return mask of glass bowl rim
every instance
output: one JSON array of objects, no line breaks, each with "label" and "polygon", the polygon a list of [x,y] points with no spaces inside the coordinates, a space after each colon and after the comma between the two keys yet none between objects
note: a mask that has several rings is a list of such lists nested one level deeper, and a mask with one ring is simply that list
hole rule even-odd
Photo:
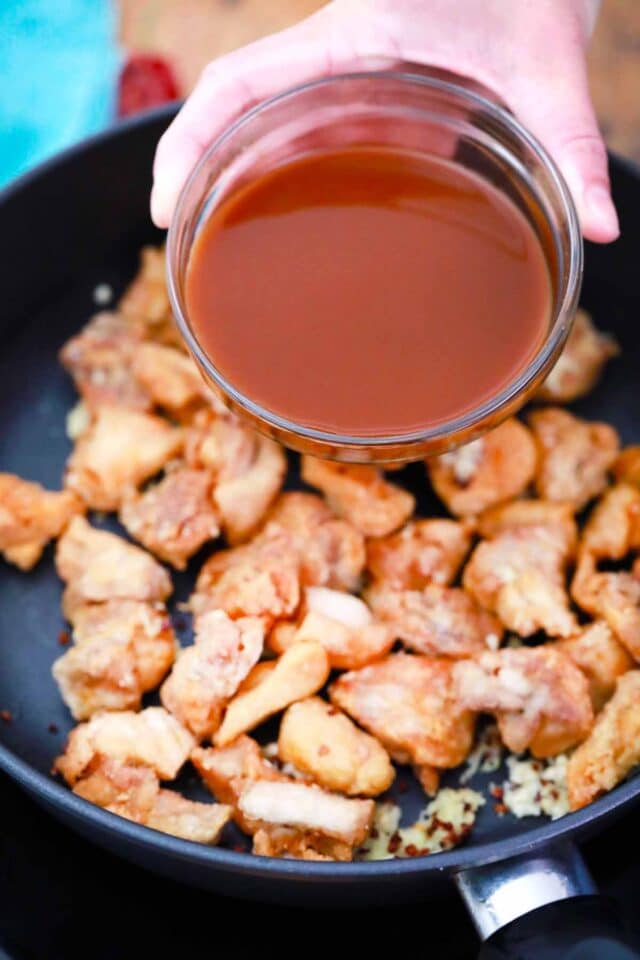
[{"label": "glass bowl rim", "polygon": [[[541,374],[566,341],[577,306],[581,287],[584,257],[581,230],[575,205],[567,183],[557,164],[539,140],[524,127],[510,111],[482,94],[459,83],[444,78],[436,67],[431,75],[428,66],[415,64],[420,72],[411,73],[411,63],[401,68],[353,70],[296,84],[261,102],[243,113],[214,139],[190,173],[180,192],[168,231],[166,251],[166,273],[170,303],[181,335],[200,366],[225,396],[230,398],[234,405],[282,434],[291,434],[309,441],[339,447],[379,449],[442,441],[451,436],[468,433],[512,404]],[[176,275],[179,256],[180,228],[200,174],[210,163],[213,156],[236,134],[273,108],[310,90],[334,86],[353,79],[374,81],[391,79],[412,85],[417,84],[460,99],[477,110],[481,110],[527,148],[540,163],[549,177],[567,227],[569,246],[563,295],[548,335],[525,369],[497,394],[467,412],[429,427],[397,434],[373,435],[352,435],[329,432],[290,420],[261,405],[239,390],[220,372],[201,346],[190,326],[183,306]]]}]

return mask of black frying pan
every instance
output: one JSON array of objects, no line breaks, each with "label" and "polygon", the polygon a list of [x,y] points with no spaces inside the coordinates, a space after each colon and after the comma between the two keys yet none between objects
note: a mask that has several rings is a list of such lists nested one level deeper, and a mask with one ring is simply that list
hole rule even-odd
[{"label": "black frying pan", "polygon": [[[427,900],[436,888],[455,879],[484,938],[496,932],[484,946],[482,957],[565,957],[570,944],[583,941],[593,932],[612,936],[617,918],[612,904],[597,896],[573,842],[602,826],[640,795],[640,778],[635,776],[592,805],[555,822],[495,816],[490,803],[483,808],[470,838],[460,848],[435,856],[377,863],[331,864],[257,858],[235,850],[241,837],[230,834],[223,848],[210,848],[177,839],[116,817],[75,796],[49,774],[53,757],[62,747],[71,722],[49,672],[61,650],[56,639],[64,625],[59,610],[60,587],[49,550],[34,572],[25,575],[6,565],[0,566],[0,709],[11,711],[12,722],[0,722],[0,766],[56,817],[110,851],[176,879],[235,896],[293,903],[350,905],[411,899]],[[148,199],[153,149],[174,111],[170,107],[123,124],[66,152],[15,183],[0,198],[0,229],[3,237],[0,379],[0,467],[56,488],[70,447],[64,429],[65,414],[75,401],[74,390],[55,358],[59,347],[93,312],[92,291],[98,283],[108,282],[118,295],[135,270],[140,245],[161,239],[148,222]],[[636,377],[640,354],[640,175],[631,164],[612,158],[614,194],[621,215],[623,238],[610,248],[588,248],[584,300],[601,325],[617,334],[623,347],[600,386],[575,408],[581,414],[614,422],[626,443],[640,440],[640,389]],[[420,513],[442,512],[427,490],[422,466],[414,464],[398,476],[417,496]],[[409,819],[424,803],[424,797],[414,788],[396,796]],[[189,796],[206,798],[195,776],[186,772],[180,786]],[[186,598],[192,573],[176,577],[175,601]],[[184,641],[189,639],[189,625],[178,611],[175,624]],[[610,957],[601,944],[594,953],[578,952],[574,957]],[[481,790],[500,773],[474,779],[472,785]],[[297,482],[293,463],[289,486]]]}]

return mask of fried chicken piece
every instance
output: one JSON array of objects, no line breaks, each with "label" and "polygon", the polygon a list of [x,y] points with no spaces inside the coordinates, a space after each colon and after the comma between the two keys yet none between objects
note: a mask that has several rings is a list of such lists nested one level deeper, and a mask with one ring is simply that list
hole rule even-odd
[{"label": "fried chicken piece", "polygon": [[515,418],[510,418],[480,438],[457,449],[426,461],[427,470],[434,490],[450,511],[457,516],[473,516],[495,505],[521,495],[533,480],[537,464],[537,451],[531,432]]},{"label": "fried chicken piece", "polygon": [[143,693],[155,688],[169,670],[175,658],[176,640],[167,612],[162,604],[116,600],[103,603],[85,605],[74,610],[74,646],[54,662],[52,671],[64,701],[76,720],[86,720],[99,710],[139,710]]},{"label": "fried chicken piece", "polygon": [[226,747],[212,748],[197,747],[191,754],[191,761],[207,787],[216,799],[233,807],[233,818],[243,832],[253,835],[261,824],[245,817],[238,807],[238,800],[244,790],[250,783],[260,780],[289,782],[290,778],[283,774],[264,758],[257,743],[245,734]]},{"label": "fried chicken piece", "polygon": [[281,489],[287,469],[287,462],[285,454],[281,446],[266,437],[256,436],[254,457],[245,471],[234,477],[219,480],[214,489],[213,497],[220,514],[225,535],[231,545],[245,541],[260,525],[270,505]]},{"label": "fried chicken piece", "polygon": [[215,734],[213,739],[216,746],[225,746],[242,734],[254,728],[269,717],[297,701],[309,697],[322,688],[328,679],[330,668],[326,652],[321,645],[309,642],[295,644],[276,661],[257,665],[254,669],[255,676],[250,673],[245,683],[228,706],[221,726]]},{"label": "fried chicken piece", "polygon": [[149,707],[139,713],[129,711],[96,713],[90,720],[75,727],[69,735],[64,753],[55,760],[55,768],[71,786],[84,776],[96,759],[102,757],[128,764],[149,766],[161,780],[173,780],[188,757],[195,744],[193,736],[163,707]]},{"label": "fried chicken piece", "polygon": [[260,435],[227,411],[221,414],[208,410],[198,412],[186,432],[185,456],[189,464],[209,470],[215,481],[213,499],[219,511],[225,535],[232,545],[245,541],[259,527],[269,507],[281,488],[287,468],[286,456],[279,445]]},{"label": "fried chicken piece", "polygon": [[388,537],[369,541],[367,548],[367,568],[375,580],[383,581],[385,586],[398,590],[420,590],[430,582],[447,586],[454,580],[471,546],[473,528],[469,523],[443,519],[427,519],[411,522],[400,531]]},{"label": "fried chicken piece", "polygon": [[552,370],[536,393],[535,399],[542,401],[556,403],[568,403],[588,393],[598,380],[607,361],[619,353],[619,347],[614,337],[609,334],[600,332],[595,326],[589,314],[584,309],[579,309],[576,314],[571,332],[560,356]]},{"label": "fried chicken piece", "polygon": [[580,633],[573,637],[557,641],[554,648],[568,655],[571,659],[582,671],[589,681],[590,693],[594,711],[598,712],[614,692],[618,677],[632,668],[633,662],[625,648],[614,636],[609,626],[603,621],[597,621],[583,628]]},{"label": "fried chicken piece", "polygon": [[560,408],[551,407],[530,413],[529,421],[539,449],[539,467],[536,478],[536,489],[540,498],[571,503],[576,511],[580,510],[592,499],[600,494],[607,485],[608,474],[617,456],[619,449],[619,439],[616,430],[608,424],[583,420]]},{"label": "fried chicken piece", "polygon": [[606,621],[613,632],[635,660],[640,660],[640,569],[635,566],[633,572],[621,571],[598,571],[593,556],[584,551],[580,556],[571,587],[572,596],[581,608],[595,617],[600,617]]},{"label": "fried chicken piece", "polygon": [[58,575],[68,585],[63,600],[63,607],[66,618],[73,622],[75,608],[90,602],[97,602],[109,600],[127,600],[154,601],[163,600],[171,593],[172,585],[168,572],[142,549],[129,543],[115,534],[94,528],[82,517],[75,517],[57,543],[55,562]]},{"label": "fried chicken piece", "polygon": [[542,758],[555,755],[582,741],[587,735],[594,720],[587,678],[567,655],[561,652],[552,643],[536,647],[524,647],[484,653],[476,658],[457,662],[453,668],[455,694],[459,703],[468,709],[495,715],[503,742],[513,753],[520,753],[528,748],[534,756]]},{"label": "fried chicken piece", "polygon": [[179,414],[205,398],[206,394],[206,387],[195,363],[189,356],[174,347],[152,342],[145,342],[137,346],[132,358],[132,373],[141,389],[158,406],[174,414]]},{"label": "fried chicken piece", "polygon": [[306,833],[316,833],[345,843],[353,848],[361,845],[368,835],[372,825],[375,806],[373,800],[350,799],[328,792],[316,786],[297,782],[286,782],[259,780],[247,785],[240,795],[238,806],[244,817],[274,826],[290,827]]},{"label": "fried chicken piece", "polygon": [[182,340],[174,322],[166,285],[165,249],[147,246],[140,251],[140,267],[134,279],[127,288],[119,303],[119,309],[122,314],[134,321],[143,321],[145,338],[172,345],[184,349]]},{"label": "fried chicken piece", "polygon": [[98,756],[90,763],[84,772],[83,778],[77,781],[73,787],[73,793],[104,809],[138,823],[145,824],[160,793],[159,781],[155,772],[147,766],[126,763],[103,756]]},{"label": "fried chicken piece", "polygon": [[499,620],[483,609],[462,589],[447,587],[432,583],[426,585],[423,590],[397,590],[374,586],[366,593],[374,614],[390,627],[393,637],[415,652],[433,656],[442,655],[455,658],[469,656],[487,649],[494,649],[498,647],[503,634],[503,628]]},{"label": "fried chicken piece", "polygon": [[463,585],[480,605],[497,615],[506,627],[525,637],[542,630],[552,636],[571,636],[577,630],[577,623],[569,605],[569,600],[565,587],[565,568],[572,555],[573,544],[569,539],[574,533],[560,525],[547,524],[538,526],[518,526],[507,529],[493,539],[481,542],[475,549],[464,571]]},{"label": "fried chicken piece", "polygon": [[374,797],[388,789],[395,776],[388,754],[375,738],[358,729],[346,715],[317,696],[290,705],[282,718],[278,741],[278,752],[280,759],[307,774],[320,786],[328,790],[352,796]]},{"label": "fried chicken piece", "polygon": [[290,828],[266,825],[255,832],[252,852],[256,855],[279,858],[283,857],[313,861],[338,861],[347,862],[353,860],[353,849],[349,844],[315,833],[306,833]]},{"label": "fried chicken piece", "polygon": [[631,670],[618,679],[616,691],[597,717],[590,735],[570,756],[567,769],[568,796],[570,809],[575,810],[587,805],[600,795],[612,789],[640,762],[640,670]]},{"label": "fried chicken piece", "polygon": [[143,334],[143,327],[118,313],[105,311],[95,315],[81,331],[65,343],[59,354],[60,362],[73,378],[75,386],[88,408],[92,410],[102,405],[114,405],[147,412],[153,405],[149,393],[133,373],[132,366],[134,355],[140,347]]},{"label": "fried chicken piece", "polygon": [[350,523],[366,537],[383,537],[398,529],[408,520],[415,508],[415,499],[409,492],[386,480],[382,471],[371,466],[351,465],[326,461],[303,455],[301,462],[301,476],[305,482],[323,492],[332,510],[341,518]]},{"label": "fried chicken piece", "polygon": [[613,466],[612,471],[616,480],[620,482],[626,483],[640,488],[640,445],[625,447],[620,453]]},{"label": "fried chicken piece", "polygon": [[94,418],[88,429],[80,436],[68,461],[65,479],[65,486],[79,494],[89,507],[100,510],[113,510],[118,508],[127,492],[137,487],[159,471],[168,461],[180,451],[182,444],[182,432],[159,417],[118,407],[101,406],[96,409]]},{"label": "fried chicken piece", "polygon": [[520,499],[488,509],[477,520],[477,531],[482,537],[491,539],[506,531],[540,526],[551,527],[560,533],[567,550],[573,553],[577,544],[578,532],[572,505],[567,503],[528,499]]},{"label": "fried chicken piece", "polygon": [[640,490],[625,483],[619,483],[607,489],[592,511],[583,531],[581,549],[591,554],[597,559],[621,560],[632,550],[640,548]]},{"label": "fried chicken piece", "polygon": [[160,693],[162,705],[172,713],[199,739],[211,736],[220,726],[225,706],[259,659],[263,649],[264,631],[261,621],[256,618],[241,618],[233,622],[222,610],[211,610],[198,619],[194,645],[182,650],[170,675],[163,685]]},{"label": "fried chicken piece", "polygon": [[331,668],[339,669],[356,669],[381,658],[391,649],[394,639],[392,631],[384,624],[375,622],[370,610],[362,600],[349,594],[323,587],[308,587],[305,592],[305,614],[299,626],[283,622],[275,627],[269,637],[269,647],[280,654],[297,642],[318,642],[327,652]]},{"label": "fried chicken piece", "polygon": [[120,509],[119,518],[129,534],[154,554],[179,570],[185,570],[188,560],[208,541],[216,538],[220,531],[217,513],[211,500],[211,479],[207,471],[178,467],[166,474],[160,482],[148,488],[143,492],[133,491],[126,495]]},{"label": "fried chicken piece", "polygon": [[233,809],[229,806],[215,803],[194,802],[171,790],[161,789],[157,795],[145,824],[152,828],[177,837],[199,843],[215,845],[219,839],[222,831],[231,818]]},{"label": "fried chicken piece", "polygon": [[440,774],[437,768],[427,764],[414,765],[413,770],[415,776],[426,795],[431,797],[435,797],[438,791],[440,783]]},{"label": "fried chicken piece", "polygon": [[281,494],[267,514],[266,523],[273,527],[281,527],[288,533],[299,556],[301,584],[311,586],[324,586],[338,590],[355,591],[359,587],[366,560],[365,539],[355,527],[343,520],[337,519],[322,498],[314,494],[296,491]]},{"label": "fried chicken piece", "polygon": [[72,518],[84,511],[84,503],[72,491],[50,492],[37,483],[28,481],[9,473],[0,473],[0,552],[6,561],[25,571],[31,569],[38,561],[49,540],[59,536]]},{"label": "fried chicken piece", "polygon": [[453,662],[447,659],[396,653],[360,670],[343,673],[332,685],[329,691],[331,700],[380,741],[396,762],[447,768],[457,766],[465,759],[473,743],[475,714],[457,700],[453,685]]},{"label": "fried chicken piece", "polygon": [[258,538],[246,545],[215,552],[201,568],[190,603],[194,614],[199,615],[208,609],[222,609],[232,618],[243,616],[259,616],[268,630],[277,620],[289,618],[296,612],[300,598],[298,554],[285,531],[277,531]]}]

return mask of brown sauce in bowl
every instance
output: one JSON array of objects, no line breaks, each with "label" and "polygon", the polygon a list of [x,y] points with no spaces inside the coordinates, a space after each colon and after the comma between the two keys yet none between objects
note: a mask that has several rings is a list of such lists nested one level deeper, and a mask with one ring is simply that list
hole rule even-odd
[{"label": "brown sauce in bowl", "polygon": [[213,365],[233,387],[265,409],[298,424],[337,434],[367,437],[396,435],[426,429],[463,414],[492,398],[523,372],[543,343],[550,324],[552,291],[546,257],[534,229],[520,210],[497,189],[455,163],[387,148],[356,147],[310,154],[273,169],[226,197],[203,225],[191,251],[185,286],[186,309],[194,334]]}]

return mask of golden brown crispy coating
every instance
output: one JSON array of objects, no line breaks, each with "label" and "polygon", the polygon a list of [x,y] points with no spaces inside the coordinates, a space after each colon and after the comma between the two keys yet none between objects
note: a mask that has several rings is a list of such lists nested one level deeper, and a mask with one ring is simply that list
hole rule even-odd
[{"label": "golden brown crispy coating", "polygon": [[420,590],[430,582],[447,586],[454,580],[471,546],[473,531],[471,524],[447,519],[427,519],[410,522],[401,531],[384,538],[370,540],[367,545],[367,567],[374,580],[383,581],[385,586],[398,590]]},{"label": "golden brown crispy coating", "polygon": [[635,660],[640,660],[640,569],[635,565],[633,572],[623,571],[598,571],[594,559],[590,553],[584,552],[580,555],[577,568],[571,586],[571,592],[574,599],[585,611],[596,617],[600,617],[606,621],[614,633]]},{"label": "golden brown crispy coating", "polygon": [[90,410],[103,405],[114,405],[142,411],[151,410],[152,400],[146,388],[135,376],[132,369],[134,355],[141,345],[144,327],[118,313],[112,312],[100,312],[77,334],[64,344],[59,355],[61,363],[73,378],[76,388]]},{"label": "golden brown crispy coating", "polygon": [[146,823],[160,792],[158,777],[154,771],[146,766],[126,763],[103,756],[93,760],[86,770],[82,778],[75,783],[73,792],[92,803],[122,817],[142,824]]},{"label": "golden brown crispy coating", "polygon": [[150,767],[162,781],[174,779],[195,745],[194,737],[167,711],[160,707],[149,707],[139,713],[129,711],[97,713],[87,722],[76,726],[69,735],[64,753],[55,760],[55,768],[71,786],[84,776],[93,762],[102,757],[127,764],[136,764]]},{"label": "golden brown crispy coating", "polygon": [[616,691],[598,716],[589,737],[575,750],[569,759],[567,774],[568,793],[570,809],[576,810],[588,804],[621,781],[640,760],[640,670],[631,670],[618,679]]},{"label": "golden brown crispy coating", "polygon": [[346,715],[319,697],[313,697],[291,705],[282,718],[278,741],[278,752],[280,759],[309,775],[317,784],[326,789],[351,796],[374,797],[388,789],[395,776],[388,754],[376,739],[358,729]]},{"label": "golden brown crispy coating", "polygon": [[587,736],[594,719],[587,678],[567,655],[557,650],[553,643],[535,647],[524,647],[484,653],[476,658],[457,662],[453,667],[457,700],[468,709],[495,715],[503,742],[512,752],[519,753],[528,748],[535,757],[553,756],[580,742]]},{"label": "golden brown crispy coating", "polygon": [[159,471],[182,448],[182,431],[159,417],[118,407],[101,406],[96,409],[92,423],[80,436],[67,464],[65,486],[79,494],[89,507],[100,510],[113,510],[118,508],[127,492],[137,487]]},{"label": "golden brown crispy coating", "polygon": [[584,528],[581,541],[581,550],[588,552],[597,559],[621,560],[632,550],[640,548],[640,490],[626,483],[619,483],[607,489],[593,509]]},{"label": "golden brown crispy coating", "polygon": [[565,587],[565,570],[572,553],[573,543],[569,541],[570,530],[560,525],[549,524],[536,526],[518,526],[507,529],[492,539],[481,542],[475,549],[464,571],[463,585],[480,605],[496,614],[506,627],[526,637],[542,629],[552,636],[569,636],[576,632],[577,623],[569,605],[569,600]]},{"label": "golden brown crispy coating", "polygon": [[152,342],[143,342],[137,346],[131,359],[131,371],[142,391],[158,406],[174,414],[179,414],[206,398],[207,389],[195,363],[189,356],[174,347]]},{"label": "golden brown crispy coating", "polygon": [[415,776],[427,796],[434,797],[438,791],[440,783],[440,774],[437,768],[427,764],[414,765],[413,770]]},{"label": "golden brown crispy coating", "polygon": [[591,698],[595,713],[599,711],[614,692],[617,678],[633,667],[633,661],[622,644],[616,639],[608,625],[603,621],[597,621],[583,628],[580,633],[573,637],[557,641],[554,647],[567,655],[582,670],[589,682]]},{"label": "golden brown crispy coating", "polygon": [[332,510],[340,517],[350,523],[366,537],[380,537],[388,535],[403,525],[410,517],[415,507],[415,499],[409,492],[386,480],[382,472],[371,466],[351,465],[320,460],[306,455],[301,460],[301,474],[304,481],[323,492]]},{"label": "golden brown crispy coating", "polygon": [[388,589],[384,586],[375,586],[368,591],[367,598],[375,615],[390,627],[394,638],[400,640],[412,651],[433,656],[442,655],[455,658],[469,656],[487,649],[494,649],[498,647],[504,631],[499,620],[483,609],[463,589],[446,587],[431,582],[421,590],[400,590]]},{"label": "golden brown crispy coating", "polygon": [[464,760],[472,745],[475,714],[460,703],[455,696],[452,671],[453,660],[397,653],[362,669],[342,674],[330,687],[330,699],[379,740],[399,763],[426,764],[444,768],[454,767]]},{"label": "golden brown crispy coating", "polygon": [[214,797],[233,808],[233,819],[245,833],[252,834],[260,827],[259,823],[246,818],[237,806],[238,800],[244,789],[252,782],[259,780],[271,780],[290,781],[288,777],[281,773],[262,756],[258,744],[248,736],[242,735],[226,747],[208,748],[197,747],[191,754],[191,761],[207,787]]},{"label": "golden brown crispy coating", "polygon": [[219,727],[225,706],[259,659],[263,648],[264,631],[261,621],[256,618],[243,618],[233,621],[221,610],[204,613],[198,620],[194,645],[182,650],[170,675],[162,686],[160,693],[162,704],[172,713],[199,739],[211,736]]},{"label": "golden brown crispy coating", "polygon": [[286,457],[281,447],[270,440],[258,434],[228,411],[218,413],[211,410],[197,412],[186,431],[185,444],[185,458],[190,465],[207,469],[215,480],[214,499],[220,514],[225,535],[232,545],[245,541],[261,524],[270,505],[280,490],[286,473]]},{"label": "golden brown crispy coating", "polygon": [[172,345],[184,349],[184,343],[175,325],[166,287],[166,275],[165,252],[163,247],[147,246],[141,249],[139,269],[134,279],[127,288],[119,303],[119,309],[127,318],[144,323],[145,338]]},{"label": "golden brown crispy coating", "polygon": [[365,564],[366,554],[364,537],[355,527],[343,520],[337,519],[322,498],[314,494],[296,491],[281,494],[266,515],[266,524],[283,528],[290,536],[299,555],[301,584],[312,586],[324,586],[340,590],[354,591],[359,587]]},{"label": "golden brown crispy coating", "polygon": [[280,654],[297,642],[313,642],[321,644],[328,654],[331,667],[337,669],[356,669],[381,658],[391,649],[394,639],[392,631],[384,624],[375,622],[371,612],[363,600],[349,594],[324,587],[309,587],[305,589],[304,614],[299,625],[284,621],[276,625],[270,634],[268,642],[271,649]]},{"label": "golden brown crispy coating", "polygon": [[291,828],[266,825],[255,831],[252,851],[255,855],[282,858],[291,858],[315,861],[338,861],[347,862],[353,860],[353,849],[349,844],[314,833],[307,833]]},{"label": "golden brown crispy coating", "polygon": [[578,532],[572,505],[567,503],[528,499],[521,499],[491,508],[483,513],[477,520],[477,531],[480,536],[490,539],[506,531],[516,528],[523,528],[544,526],[553,528],[560,533],[568,551],[573,552],[577,544]]},{"label": "golden brown crispy coating", "polygon": [[155,799],[145,824],[152,828],[186,840],[212,845],[216,844],[224,827],[231,820],[232,808],[228,806],[214,803],[205,803],[190,801],[174,791],[161,789]]},{"label": "golden brown crispy coating", "polygon": [[196,616],[208,609],[222,609],[232,618],[243,616],[257,616],[262,618],[267,630],[278,620],[290,617],[296,612],[300,598],[298,554],[285,531],[276,531],[256,538],[249,544],[214,553],[201,568],[190,603]]},{"label": "golden brown crispy coating", "polygon": [[247,731],[252,729],[271,716],[298,700],[307,698],[322,688],[328,679],[330,668],[326,651],[319,644],[308,642],[296,644],[288,650],[275,662],[260,664],[254,668],[254,676],[250,673],[238,692],[228,705],[222,724],[213,737],[216,746],[225,746]]},{"label": "golden brown crispy coating", "polygon": [[163,604],[114,600],[103,603],[85,605],[74,610],[74,646],[54,662],[53,673],[63,698],[76,720],[86,720],[96,711],[136,709],[140,707],[142,695],[158,685],[170,668],[175,658],[176,642],[170,620]]},{"label": "golden brown crispy coating", "polygon": [[371,828],[376,804],[372,800],[350,799],[326,791],[314,785],[297,782],[258,780],[248,784],[239,796],[238,807],[245,818],[278,827],[289,827],[306,833],[317,834],[337,840],[356,848],[366,839]]},{"label": "golden brown crispy coating", "polygon": [[473,516],[497,504],[521,495],[533,480],[537,464],[537,451],[531,432],[516,419],[510,418],[480,438],[449,453],[427,460],[426,464],[430,479],[436,493],[455,516]]},{"label": "golden brown crispy coating", "polygon": [[600,332],[594,325],[590,316],[585,310],[578,309],[571,332],[559,359],[536,394],[535,399],[555,403],[567,403],[588,393],[598,380],[607,361],[619,353],[619,348],[614,337],[609,334]]},{"label": "golden brown crispy coating", "polygon": [[52,492],[47,490],[37,483],[28,481],[9,473],[0,473],[0,552],[7,561],[26,571],[36,564],[49,540],[60,535],[72,517],[84,512],[84,503],[71,491]]},{"label": "golden brown crispy coating", "polygon": [[619,439],[616,431],[608,424],[583,420],[560,408],[550,407],[543,410],[537,410],[529,415],[529,422],[537,441],[540,458],[535,488],[542,499],[571,503],[577,511],[602,492],[607,484],[607,476],[619,452]]},{"label": "golden brown crispy coating", "polygon": [[120,508],[119,518],[130,535],[158,557],[180,570],[185,570],[188,560],[208,541],[216,538],[220,532],[217,512],[211,499],[211,479],[208,472],[180,466],[167,473],[159,483],[149,487],[143,492],[133,491],[127,494]]},{"label": "golden brown crispy coating", "polygon": [[214,488],[213,498],[220,514],[225,535],[231,545],[245,541],[254,533],[261,523],[270,505],[281,489],[287,469],[286,457],[282,447],[266,437],[256,436],[253,457],[250,463],[242,473],[227,479],[219,478]]},{"label": "golden brown crispy coating", "polygon": [[68,586],[63,600],[65,616],[73,622],[74,609],[87,603],[111,600],[133,600],[150,601],[165,600],[172,590],[171,580],[166,570],[142,549],[131,544],[115,534],[94,528],[82,517],[75,517],[57,544],[55,561],[58,574]]},{"label": "golden brown crispy coating", "polygon": [[618,481],[630,484],[636,487],[640,487],[640,445],[625,447],[620,453],[614,464],[612,469],[615,479]]}]

